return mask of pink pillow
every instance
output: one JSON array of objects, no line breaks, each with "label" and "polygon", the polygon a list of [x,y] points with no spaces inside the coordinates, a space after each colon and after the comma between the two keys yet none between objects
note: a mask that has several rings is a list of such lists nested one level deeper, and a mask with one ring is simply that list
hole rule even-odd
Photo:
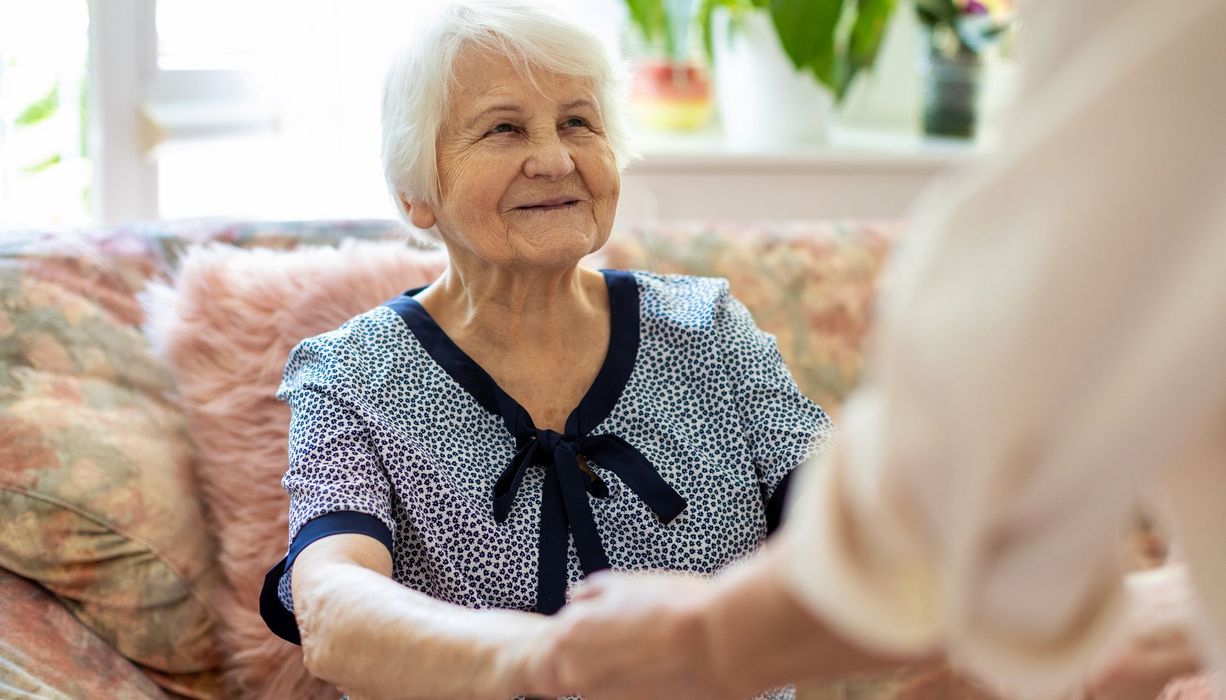
[{"label": "pink pillow", "polygon": [[903,234],[904,223],[889,221],[839,221],[830,222],[764,222],[757,224],[708,223],[667,223],[633,229],[612,237],[603,252],[610,267],[728,278],[731,292],[749,309],[759,327],[775,336],[779,350],[802,391],[837,418],[839,405],[858,381],[862,365],[861,345],[870,326],[873,301],[886,255],[894,241]]},{"label": "pink pillow", "polygon": [[220,563],[227,585],[218,607],[227,678],[246,697],[336,697],[336,690],[311,678],[302,664],[300,649],[273,636],[258,615],[258,597],[265,571],[283,555],[286,546],[288,498],[279,485],[286,466],[289,411],[274,395],[289,351],[301,340],[331,329],[411,287],[427,284],[439,275],[447,262],[442,254],[416,250],[401,242],[344,241],[338,248],[300,248],[292,251],[246,250],[214,244],[188,250],[172,286],[152,285],[144,295],[149,337],[174,376],[192,435],[201,452],[199,475],[209,516],[219,541]]},{"label": "pink pillow", "polygon": [[0,638],[0,697],[144,698],[154,700],[167,697],[132,663],[123,657],[109,644],[75,619],[49,592],[30,581],[0,569]]},{"label": "pink pillow", "polygon": [[220,663],[210,593],[220,577],[195,478],[195,452],[186,434],[182,412],[164,398],[174,387],[167,372],[151,354],[139,327],[140,308],[135,295],[157,268],[155,257],[117,245],[123,237],[104,234],[15,237],[0,245],[0,567],[36,582],[55,594],[75,617],[123,656],[166,679],[208,672]]}]

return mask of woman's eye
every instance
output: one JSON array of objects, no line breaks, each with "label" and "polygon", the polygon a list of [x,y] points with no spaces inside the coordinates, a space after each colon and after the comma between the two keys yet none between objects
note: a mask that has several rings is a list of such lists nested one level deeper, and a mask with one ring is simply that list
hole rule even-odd
[{"label": "woman's eye", "polygon": [[562,125],[565,128],[586,127],[587,123],[584,119],[577,117],[573,117],[564,121]]},{"label": "woman's eye", "polygon": [[499,133],[509,133],[513,132],[516,128],[512,125],[507,123],[503,123],[497,125],[491,129],[488,133],[492,134]]}]

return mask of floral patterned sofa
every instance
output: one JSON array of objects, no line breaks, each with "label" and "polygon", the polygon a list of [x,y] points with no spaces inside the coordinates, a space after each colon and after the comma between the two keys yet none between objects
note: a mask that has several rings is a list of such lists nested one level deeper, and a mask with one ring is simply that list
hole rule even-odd
[{"label": "floral patterned sofa", "polygon": [[[201,489],[197,469],[202,455],[172,375],[143,334],[141,294],[151,283],[170,279],[185,251],[195,244],[214,242],[240,248],[290,251],[305,246],[334,246],[346,239],[390,241],[404,236],[394,223],[383,221],[275,223],[231,222],[156,222],[82,234],[21,233],[0,235],[0,696],[54,698],[268,697],[266,690],[233,669],[250,660],[251,633],[224,635],[227,619],[217,612],[217,591],[233,584],[222,565],[227,546],[213,535],[210,518],[237,517]],[[604,266],[727,277],[762,327],[774,334],[802,389],[837,417],[839,402],[856,382],[878,271],[901,226],[892,222],[803,222],[761,225],[701,224],[664,226],[618,232],[600,256]],[[801,691],[806,698],[893,698],[910,674],[899,673]],[[283,541],[284,526],[269,522],[270,538]],[[318,697],[336,696],[329,688],[315,688]]]}]

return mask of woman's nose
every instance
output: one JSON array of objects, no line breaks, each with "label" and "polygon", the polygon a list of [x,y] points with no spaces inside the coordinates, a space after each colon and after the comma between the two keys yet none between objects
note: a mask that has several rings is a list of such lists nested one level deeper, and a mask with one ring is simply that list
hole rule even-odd
[{"label": "woman's nose", "polygon": [[568,148],[559,136],[555,134],[533,142],[532,149],[524,165],[524,174],[529,177],[545,177],[549,179],[560,179],[568,175],[575,170],[575,165]]}]

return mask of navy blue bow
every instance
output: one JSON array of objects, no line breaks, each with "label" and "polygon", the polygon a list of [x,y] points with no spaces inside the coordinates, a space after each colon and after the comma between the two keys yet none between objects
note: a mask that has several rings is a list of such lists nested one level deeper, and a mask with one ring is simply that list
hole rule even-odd
[{"label": "navy blue bow", "polygon": [[658,473],[652,464],[633,447],[619,437],[609,434],[572,439],[551,430],[541,430],[521,425],[517,431],[517,452],[494,486],[494,517],[501,524],[509,515],[526,471],[534,465],[545,468],[540,528],[537,611],[551,615],[564,606],[567,581],[568,532],[573,534],[581,567],[586,575],[609,567],[608,558],[599,536],[588,496],[608,497],[606,484],[583,473],[579,465],[579,454],[591,458],[616,475],[646,503],[663,523],[669,523],[686,508],[686,502]]}]

